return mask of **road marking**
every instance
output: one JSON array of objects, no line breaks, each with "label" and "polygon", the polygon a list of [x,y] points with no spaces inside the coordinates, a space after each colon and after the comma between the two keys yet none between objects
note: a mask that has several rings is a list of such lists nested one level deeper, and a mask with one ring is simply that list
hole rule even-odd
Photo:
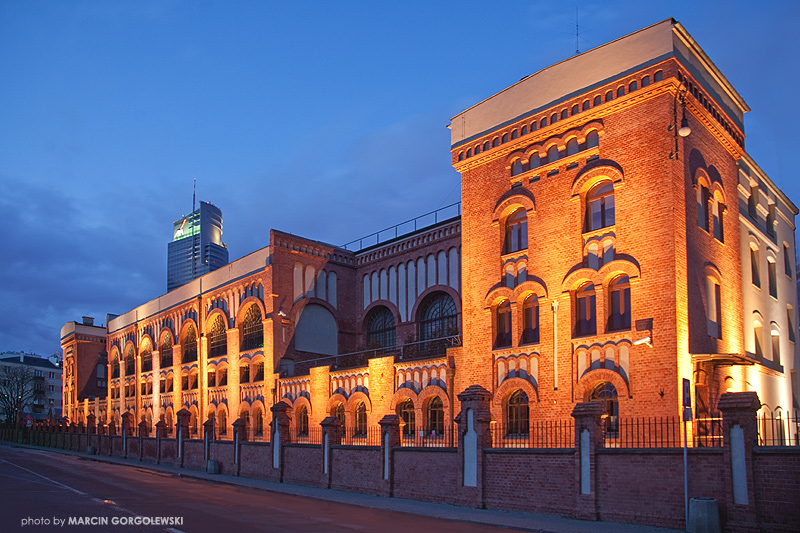
[{"label": "road marking", "polygon": [[77,494],[84,495],[88,495],[81,491],[64,484],[63,484],[45,476],[4,459],[1,459],[2,463],[6,463],[8,464],[35,475],[52,483],[56,485],[71,491]]}]

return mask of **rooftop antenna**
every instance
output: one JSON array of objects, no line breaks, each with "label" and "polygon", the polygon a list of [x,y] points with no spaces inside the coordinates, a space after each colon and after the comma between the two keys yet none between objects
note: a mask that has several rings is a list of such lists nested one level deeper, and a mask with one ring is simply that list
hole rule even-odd
[{"label": "rooftop antenna", "polygon": [[578,13],[578,8],[576,5],[576,55],[580,54],[579,53],[579,34]]}]

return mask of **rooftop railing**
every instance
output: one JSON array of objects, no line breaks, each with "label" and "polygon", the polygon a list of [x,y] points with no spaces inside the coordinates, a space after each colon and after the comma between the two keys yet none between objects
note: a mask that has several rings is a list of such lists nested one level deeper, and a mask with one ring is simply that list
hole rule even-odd
[{"label": "rooftop railing", "polygon": [[393,240],[403,236],[411,234],[417,231],[437,224],[440,222],[460,216],[460,211],[461,203],[457,202],[416,217],[387,228],[383,229],[342,245],[342,248],[355,252]]}]

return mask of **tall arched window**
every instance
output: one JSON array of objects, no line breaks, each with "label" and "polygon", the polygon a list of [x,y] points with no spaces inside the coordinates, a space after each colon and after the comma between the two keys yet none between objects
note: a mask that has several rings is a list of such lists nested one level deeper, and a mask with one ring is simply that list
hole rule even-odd
[{"label": "tall arched window", "polygon": [[264,425],[263,414],[261,408],[257,407],[254,413],[254,432],[256,436],[263,436],[263,429]]},{"label": "tall arched window", "polygon": [[591,189],[587,195],[586,202],[585,231],[590,231],[614,225],[615,223],[615,201],[613,185],[608,180],[597,184]]},{"label": "tall arched window", "polygon": [[257,305],[253,304],[247,308],[242,324],[242,333],[241,350],[243,351],[263,347],[263,325],[260,308]]},{"label": "tall arched window", "polygon": [[592,389],[589,396],[589,401],[593,401],[600,402],[603,407],[603,418],[606,425],[606,437],[615,437],[618,432],[618,419],[619,415],[618,406],[618,398],[616,388],[609,382],[601,382]]},{"label": "tall arched window", "polygon": [[597,131],[593,130],[588,133],[586,139],[586,147],[591,148],[599,146],[599,135]]},{"label": "tall arched window", "polygon": [[367,348],[389,348],[394,347],[396,343],[395,322],[394,316],[390,310],[383,306],[379,306],[372,309],[368,314],[365,320],[366,326],[366,344]]},{"label": "tall arched window", "polygon": [[366,407],[364,402],[358,402],[355,407],[353,415],[354,415],[354,436],[366,436],[367,430],[367,422]]},{"label": "tall arched window", "polygon": [[422,304],[420,308],[419,333],[419,337],[420,341],[430,340],[458,334],[458,319],[456,306],[454,300],[447,293],[441,292],[437,292],[429,295]]},{"label": "tall arched window", "polygon": [[427,404],[426,415],[426,431],[428,435],[444,435],[444,413],[443,402],[438,396],[434,396]]},{"label": "tall arched window", "polygon": [[141,361],[141,372],[147,372],[152,370],[152,352],[151,347],[149,341],[145,341],[140,351]]},{"label": "tall arched window", "polygon": [[504,249],[503,253],[511,253],[526,249],[528,245],[527,215],[524,208],[518,208],[507,217],[505,225],[505,236]]},{"label": "tall arched window", "polygon": [[523,171],[523,165],[521,161],[522,160],[517,159],[512,162],[511,169],[511,176],[515,176],[522,173]]},{"label": "tall arched window", "polygon": [[630,284],[628,276],[624,275],[620,275],[612,280],[609,285],[610,299],[610,305],[609,330],[629,330],[631,327],[631,303]]},{"label": "tall arched window", "polygon": [[117,353],[115,353],[111,365],[111,378],[119,378],[120,372],[120,365],[119,358]]},{"label": "tall arched window", "polygon": [[709,232],[709,202],[711,198],[709,190],[705,185],[700,185],[697,189],[697,216],[698,226],[704,230]]},{"label": "tall arched window", "polygon": [[345,410],[343,403],[337,403],[334,407],[332,411],[332,416],[336,417],[340,423],[343,430],[345,426],[346,421]]},{"label": "tall arched window", "polygon": [[125,361],[125,372],[126,376],[131,376],[135,374],[135,360],[133,348],[129,347],[128,351],[126,352]]},{"label": "tall arched window", "polygon": [[539,342],[539,308],[537,295],[533,294],[524,299],[522,310],[522,329],[521,344],[534,344]]},{"label": "tall arched window", "polygon": [[566,155],[569,156],[577,154],[579,151],[579,144],[577,138],[572,138],[567,142],[566,147]]},{"label": "tall arched window", "polygon": [[413,403],[411,399],[406,399],[400,403],[397,409],[398,413],[404,424],[402,431],[402,435],[405,437],[413,437],[415,433],[415,411]]},{"label": "tall arched window", "polygon": [[299,408],[297,413],[296,428],[298,437],[308,437],[309,429],[309,424],[307,407],[304,405]]},{"label": "tall arched window", "polygon": [[580,336],[596,334],[596,299],[595,288],[593,284],[589,282],[584,282],[578,289],[575,294],[575,335]]},{"label": "tall arched window", "polygon": [[218,418],[218,434],[223,435],[227,434],[227,418],[225,409],[220,409],[217,416]]},{"label": "tall arched window", "polygon": [[505,414],[506,434],[511,435],[527,435],[529,432],[529,411],[528,398],[524,391],[520,389],[515,389],[508,397],[506,404]]},{"label": "tall arched window", "polygon": [[222,316],[218,314],[214,319],[210,330],[208,342],[210,358],[227,355],[227,338],[225,322]]},{"label": "tall arched window", "polygon": [[173,346],[172,337],[170,333],[166,333],[162,338],[160,348],[160,367],[163,368],[171,367],[173,364],[173,355],[172,350]]},{"label": "tall arched window", "polygon": [[509,300],[505,300],[496,306],[496,328],[495,347],[509,347],[512,343],[512,321],[511,306]]},{"label": "tall arched window", "polygon": [[183,345],[183,361],[184,363],[197,361],[197,339],[194,326],[190,324],[186,329]]}]

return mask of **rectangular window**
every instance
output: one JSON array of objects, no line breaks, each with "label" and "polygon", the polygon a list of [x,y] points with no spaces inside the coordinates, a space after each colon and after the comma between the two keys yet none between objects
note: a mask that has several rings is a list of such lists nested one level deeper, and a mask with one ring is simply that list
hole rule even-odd
[{"label": "rectangular window", "polygon": [[216,372],[214,371],[209,371],[207,374],[207,386],[210,387],[215,387],[216,385]]},{"label": "rectangular window", "polygon": [[106,376],[106,366],[103,364],[98,364],[96,368],[97,372],[97,378],[105,378]]},{"label": "rectangular window", "polygon": [[777,298],[777,284],[776,263],[773,261],[768,261],[768,271],[769,293],[771,297]]},{"label": "rectangular window", "polygon": [[760,288],[760,283],[759,260],[759,252],[751,247],[750,251],[751,273],[752,284],[755,286]]},{"label": "rectangular window", "polygon": [[263,381],[264,377],[264,362],[260,362],[255,364],[255,373],[254,380],[255,382],[262,381]]},{"label": "rectangular window", "polygon": [[759,359],[763,359],[762,334],[762,326],[758,325],[754,327],[754,341],[755,339],[754,352],[755,356]]},{"label": "rectangular window", "polygon": [[710,196],[708,188],[704,186],[700,186],[697,193],[698,211],[698,218],[697,222],[699,227],[706,231],[709,231],[709,226],[708,207]]},{"label": "rectangular window", "polygon": [[523,325],[522,344],[533,344],[539,342],[539,306],[536,305],[523,306]]},{"label": "rectangular window", "polygon": [[777,332],[773,332],[771,337],[772,339],[772,360],[775,365],[780,365],[780,337]]},{"label": "rectangular window", "polygon": [[181,386],[182,390],[188,390],[189,388],[189,379],[188,375],[182,375],[181,380]]},{"label": "rectangular window", "polygon": [[794,310],[791,306],[787,306],[787,317],[788,337],[791,342],[796,342],[796,333],[794,315]]},{"label": "rectangular window", "polygon": [[757,218],[758,192],[758,185],[754,186],[751,186],[751,192],[750,196],[748,200],[748,213],[751,219],[756,220]]},{"label": "rectangular window", "polygon": [[720,300],[721,294],[720,285],[710,278],[706,278],[707,316],[707,327],[708,335],[715,338],[721,338],[721,309]]},{"label": "rectangular window", "polygon": [[768,235],[772,237],[776,236],[775,228],[776,212],[776,204],[770,204],[766,224],[766,230]]},{"label": "rectangular window", "polygon": [[793,275],[793,266],[792,264],[793,260],[793,256],[790,252],[789,246],[785,244],[783,245],[784,259],[784,268],[786,276],[791,278]]},{"label": "rectangular window", "polygon": [[250,379],[249,365],[243,365],[241,366],[240,367],[240,383],[249,383]]},{"label": "rectangular window", "polygon": [[227,369],[223,369],[219,371],[219,375],[218,386],[226,386],[227,384]]},{"label": "rectangular window", "polygon": [[724,242],[723,231],[723,225],[722,218],[723,206],[719,203],[716,197],[713,201],[713,227],[714,235],[715,239],[720,242]]}]

